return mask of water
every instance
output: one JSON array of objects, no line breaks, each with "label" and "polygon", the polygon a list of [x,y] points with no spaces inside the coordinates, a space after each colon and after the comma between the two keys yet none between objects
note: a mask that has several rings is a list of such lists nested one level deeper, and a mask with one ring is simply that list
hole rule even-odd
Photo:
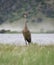
[{"label": "water", "polygon": [[[6,44],[7,43],[8,44],[12,44],[25,45],[25,42],[22,34],[0,34],[0,43]],[[48,44],[54,44],[54,34],[34,34],[30,35],[32,36],[32,42],[35,43],[43,45]]]}]

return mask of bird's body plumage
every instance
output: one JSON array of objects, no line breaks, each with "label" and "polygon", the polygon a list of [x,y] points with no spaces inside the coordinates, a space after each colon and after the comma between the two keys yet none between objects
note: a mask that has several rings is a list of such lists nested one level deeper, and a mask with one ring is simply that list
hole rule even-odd
[{"label": "bird's body plumage", "polygon": [[24,39],[28,41],[29,42],[31,42],[31,35],[29,30],[25,31],[23,29],[23,33]]}]

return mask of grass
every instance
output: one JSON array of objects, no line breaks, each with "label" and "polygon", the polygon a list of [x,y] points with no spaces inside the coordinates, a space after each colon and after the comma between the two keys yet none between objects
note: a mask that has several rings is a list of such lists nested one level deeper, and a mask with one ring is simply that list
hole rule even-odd
[{"label": "grass", "polygon": [[0,44],[0,65],[54,65],[54,46],[53,45],[45,46],[41,46],[34,44],[29,45],[31,46],[20,46],[12,45],[4,44]]}]

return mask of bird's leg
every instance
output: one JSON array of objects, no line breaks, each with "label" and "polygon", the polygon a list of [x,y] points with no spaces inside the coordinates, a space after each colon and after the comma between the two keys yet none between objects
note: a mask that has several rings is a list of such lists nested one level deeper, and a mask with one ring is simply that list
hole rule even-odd
[{"label": "bird's leg", "polygon": [[27,45],[27,41],[25,40],[26,45]]},{"label": "bird's leg", "polygon": [[30,42],[28,44],[30,47]]}]

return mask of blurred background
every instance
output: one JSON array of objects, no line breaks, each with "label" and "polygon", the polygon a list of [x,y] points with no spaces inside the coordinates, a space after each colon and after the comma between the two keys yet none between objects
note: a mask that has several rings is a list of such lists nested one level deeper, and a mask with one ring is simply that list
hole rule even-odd
[{"label": "blurred background", "polygon": [[0,0],[0,32],[11,32],[12,31],[17,32],[21,32],[24,26],[25,18],[23,16],[26,11],[28,14],[27,20],[28,28],[29,28],[31,32],[44,33],[54,33],[54,0]]}]

